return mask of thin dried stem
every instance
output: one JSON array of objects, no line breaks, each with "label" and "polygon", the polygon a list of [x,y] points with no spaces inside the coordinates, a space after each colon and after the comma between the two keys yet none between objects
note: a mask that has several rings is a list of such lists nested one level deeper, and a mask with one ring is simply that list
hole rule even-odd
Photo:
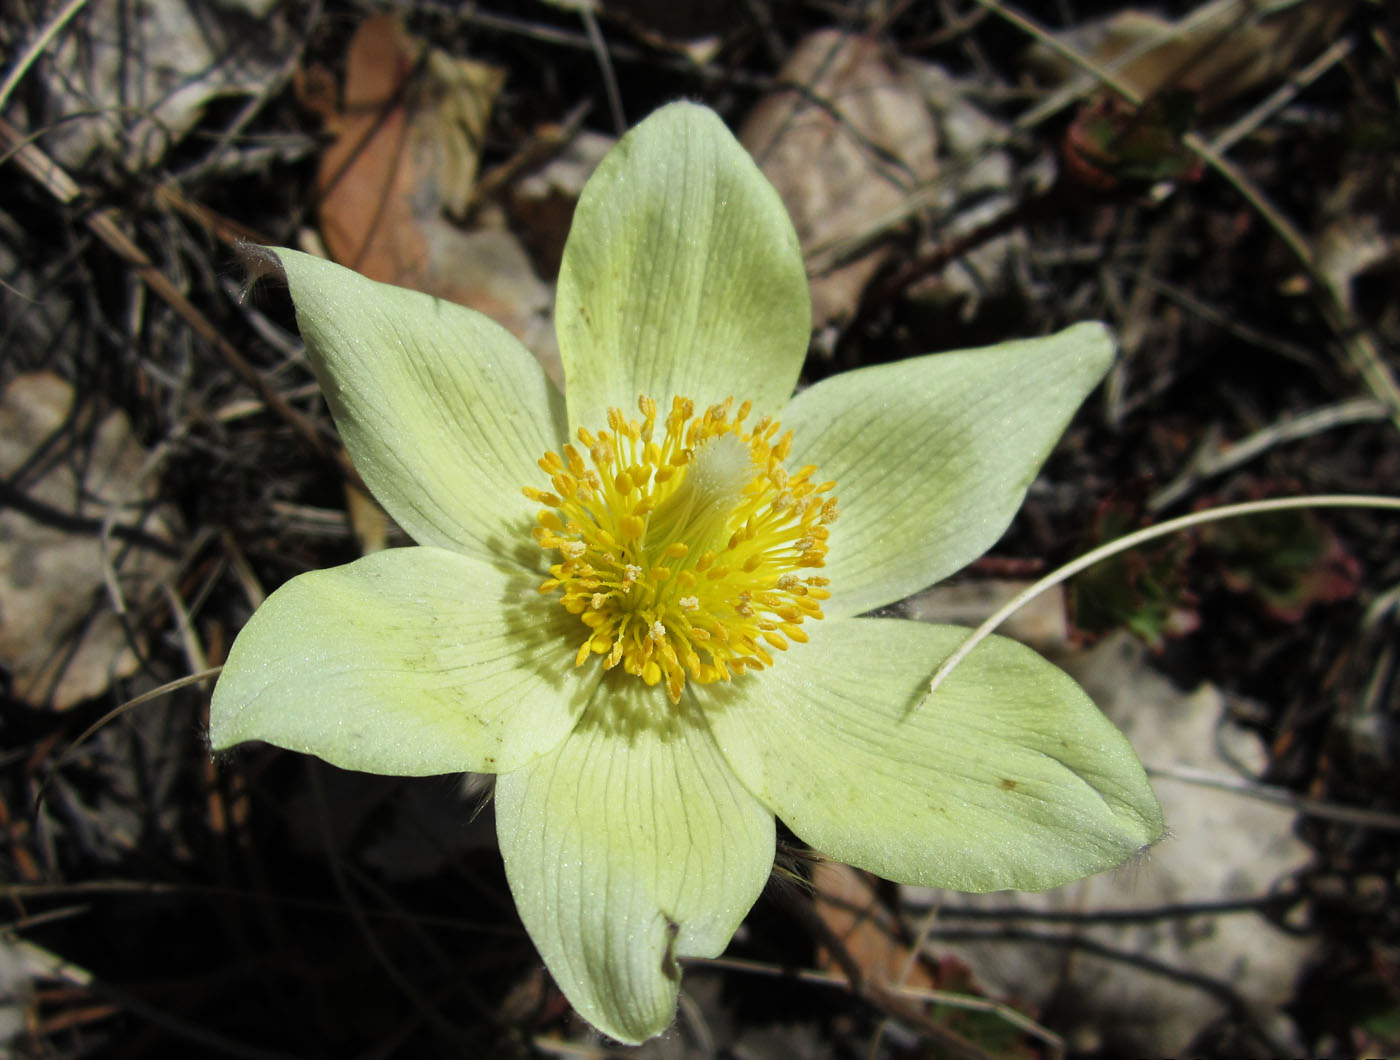
[{"label": "thin dried stem", "polygon": [[1222,506],[1193,513],[1131,533],[1100,546],[1052,572],[1015,596],[974,630],[940,666],[931,679],[928,691],[913,709],[922,707],[954,669],[1009,616],[1033,599],[1078,573],[1106,559],[1161,537],[1205,523],[1275,511],[1310,508],[1365,508],[1379,510],[1400,511],[1400,498],[1371,495],[1311,495],[1301,497],[1269,499]]}]

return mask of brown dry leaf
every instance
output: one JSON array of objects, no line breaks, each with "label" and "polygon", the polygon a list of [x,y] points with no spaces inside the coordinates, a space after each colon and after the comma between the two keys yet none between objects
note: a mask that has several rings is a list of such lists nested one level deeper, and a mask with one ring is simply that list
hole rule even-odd
[{"label": "brown dry leaf", "polygon": [[[863,232],[874,218],[890,214],[904,202],[912,186],[931,179],[937,169],[938,129],[925,105],[915,78],[888,58],[885,49],[875,40],[829,30],[812,34],[800,43],[780,73],[778,80],[806,86],[808,90],[785,89],[761,100],[742,127],[739,137],[779,192],[790,213],[804,252]],[[877,250],[812,280],[814,328],[848,320],[866,284],[888,254]]]},{"label": "brown dry leaf", "polygon": [[[338,136],[322,155],[318,176],[320,229],[331,258],[373,279],[417,287],[426,269],[425,241],[419,229],[413,194],[417,176],[409,148],[408,115],[401,96],[417,60],[417,51],[394,17],[378,14],[364,21],[348,48],[343,107],[327,124]],[[325,113],[325,78],[307,78],[316,87],[316,107]]]},{"label": "brown dry leaf", "polygon": [[[1182,88],[1197,93],[1196,111],[1206,113],[1257,87],[1282,78],[1332,40],[1350,5],[1349,0],[1271,0],[1261,3],[1244,0],[1210,0],[1178,21],[1171,21],[1149,12],[1129,9],[1102,20],[1088,23],[1063,35],[1062,40],[1104,67],[1132,54],[1116,75],[1146,99],[1166,88]],[[1038,43],[1028,52],[1028,62],[1056,83],[1078,76],[1080,71],[1058,53]]]},{"label": "brown dry leaf", "polygon": [[[465,231],[446,216],[463,212],[475,185],[480,141],[505,74],[498,68],[448,55],[409,35],[393,15],[375,15],[366,20],[353,38],[348,53],[343,107],[328,123],[338,136],[322,158],[318,180],[322,237],[332,259],[376,280],[411,288],[482,311],[516,335],[558,379],[558,353],[548,319],[553,293],[536,275],[522,246],[495,216],[481,217],[477,231]],[[316,110],[326,112],[323,79],[314,71],[305,72],[302,91]]]},{"label": "brown dry leaf", "polygon": [[427,237],[422,228],[439,221],[442,212],[461,213],[475,182],[479,147],[493,101],[504,82],[504,70],[450,56],[409,35],[396,17],[382,13],[366,19],[350,43],[342,109],[331,123],[337,138],[322,157],[318,178],[322,235],[334,259],[376,280],[427,290],[429,285]]},{"label": "brown dry leaf", "polygon": [[[838,329],[853,316],[867,283],[892,252],[884,237],[907,222],[916,199],[938,240],[955,239],[1010,209],[1014,167],[1005,149],[1007,129],[978,109],[966,85],[939,67],[899,57],[872,39],[824,30],[802,40],[782,72],[781,80],[808,87],[779,91],[758,103],[739,135],[778,190],[790,212],[811,271],[814,330]],[[988,299],[1017,291],[1021,282],[1014,266],[1025,236],[1018,230],[987,240],[908,293],[924,302],[931,312],[970,321]]]},{"label": "brown dry leaf", "polygon": [[[813,866],[812,875],[816,912],[835,937],[841,941],[868,981],[881,986],[910,986],[918,988],[934,988],[938,985],[929,967],[921,961],[911,960],[912,952],[890,914],[876,896],[868,875],[847,865],[829,861],[819,861]],[[842,967],[822,948],[817,961],[823,969],[840,972]]]},{"label": "brown dry leaf", "polygon": [[[125,0],[90,0],[79,18],[54,43],[43,80],[49,110],[43,135],[43,149],[67,169],[82,168],[98,148],[114,154],[133,170],[155,167],[170,149],[200,123],[211,104],[222,99],[244,99],[272,92],[290,54],[301,45],[273,0],[212,0],[173,0],[135,4]],[[39,4],[30,14],[46,9]]]},{"label": "brown dry leaf", "polygon": [[513,185],[510,194],[511,218],[522,232],[545,276],[557,275],[573,213],[587,179],[616,142],[614,138],[593,132],[581,131],[568,140],[551,160]]},{"label": "brown dry leaf", "polygon": [[0,395],[0,476],[27,501],[50,514],[33,515],[9,506],[0,511],[0,661],[10,672],[16,698],[61,710],[105,690],[114,679],[132,674],[139,663],[106,586],[109,577],[129,607],[137,606],[172,575],[175,564],[169,555],[111,536],[104,547],[95,527],[72,527],[71,520],[136,528],[153,539],[174,543],[177,516],[169,506],[151,507],[156,485],[144,471],[148,455],[133,437],[127,419],[119,412],[110,412],[85,433],[70,429],[91,418],[84,409],[74,413],[72,388],[55,374],[37,373],[16,377]]}]

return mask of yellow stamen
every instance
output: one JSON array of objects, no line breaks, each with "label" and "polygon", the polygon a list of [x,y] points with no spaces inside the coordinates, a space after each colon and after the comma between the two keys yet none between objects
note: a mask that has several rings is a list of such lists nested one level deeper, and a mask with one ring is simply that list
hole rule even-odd
[{"label": "yellow stamen", "polygon": [[653,686],[663,682],[669,699],[678,702],[687,678],[704,685],[773,664],[769,648],[783,651],[808,639],[800,623],[823,617],[819,601],[829,598],[828,581],[810,572],[824,566],[830,525],[838,515],[831,482],[816,482],[814,465],[790,473],[784,466],[793,438],[768,416],[745,428],[751,405],[727,400],[696,415],[693,401],[677,397],[662,421],[656,403],[644,395],[637,403],[643,420],[628,420],[619,408],[608,409],[606,430],[578,429],[580,448],[570,444],[539,459],[553,492],[524,486],[524,495],[544,506],[533,534],[540,547],[560,555],[539,591],[561,593],[561,604],[586,627],[574,661],[581,666],[594,655]]}]

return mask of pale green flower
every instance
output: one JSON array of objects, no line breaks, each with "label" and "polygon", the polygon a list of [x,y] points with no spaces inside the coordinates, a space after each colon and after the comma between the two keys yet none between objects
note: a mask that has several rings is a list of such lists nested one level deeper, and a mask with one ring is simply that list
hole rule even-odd
[{"label": "pale green flower", "polygon": [[582,1016],[616,1039],[636,1043],[673,1020],[681,957],[720,954],[764,886],[773,865],[775,813],[817,851],[902,882],[967,890],[1042,889],[1119,864],[1160,835],[1160,811],[1131,748],[1069,677],[1021,645],[995,637],[980,648],[916,711],[934,668],[965,635],[961,629],[858,615],[897,601],[967,564],[1000,537],[1073,411],[1106,371],[1113,351],[1103,327],[1085,323],[1048,338],[918,358],[838,375],[791,398],[809,339],[809,299],[798,243],[777,194],[711,111],[682,103],[659,110],[620,142],[586,186],[559,275],[556,323],[568,386],[562,397],[517,340],[483,316],[290,251],[279,251],[312,362],[350,455],[374,495],[418,544],[292,579],[260,607],[234,644],[212,700],[211,733],[215,749],[258,738],[347,768],[406,776],[467,771],[496,773],[495,812],[506,873],[523,922],[559,985]]}]

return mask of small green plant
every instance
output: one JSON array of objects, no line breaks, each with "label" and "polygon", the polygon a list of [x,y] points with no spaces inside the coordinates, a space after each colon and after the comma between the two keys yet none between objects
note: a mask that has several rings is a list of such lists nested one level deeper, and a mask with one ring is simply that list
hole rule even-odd
[{"label": "small green plant", "polygon": [[860,615],[903,598],[972,561],[1001,536],[1073,411],[1108,369],[1113,347],[1102,325],[1083,323],[1051,337],[855,370],[792,395],[809,341],[810,302],[798,241],[777,194],[712,111],[675,103],[624,136],[585,187],[564,254],[554,315],[568,388],[562,396],[516,339],[480,315],[285,249],[274,252],[291,290],[306,348],[352,460],[376,498],[418,543],[294,578],[268,598],[236,640],[213,696],[210,737],[216,750],[259,739],[359,770],[393,774],[496,773],[496,823],[508,881],[524,924],[559,986],[581,1015],[612,1038],[635,1043],[663,1031],[674,1018],[681,958],[722,952],[773,869],[776,815],[817,851],[902,882],[975,891],[1046,888],[1119,864],[1160,836],[1161,812],[1131,747],[1067,675],[1014,641],[985,637],[930,696],[929,677],[966,637],[964,629]]},{"label": "small green plant", "polygon": [[[1199,625],[1195,596],[1190,593],[1188,563],[1194,547],[1190,535],[1176,535],[1141,548],[1116,554],[1077,575],[1067,586],[1067,601],[1075,632],[1082,639],[1092,639],[1124,627],[1154,650],[1161,650],[1167,639],[1194,631]],[[1095,543],[1113,541],[1139,526],[1136,506],[1127,500],[1111,499],[1102,502],[1095,516],[1093,535]]]},{"label": "small green plant", "polygon": [[1267,616],[1281,622],[1297,622],[1313,605],[1351,598],[1360,583],[1360,564],[1343,546],[1338,538],[1314,512],[1305,509],[1277,512],[1250,519],[1208,525],[1201,530],[1202,550],[1214,561],[1227,588],[1252,597]]},{"label": "small green plant", "polygon": [[1064,137],[1062,153],[1069,175],[1083,186],[1101,192],[1145,187],[1160,180],[1199,180],[1203,168],[1200,159],[1182,143],[1182,137],[1195,119],[1195,94],[1187,90],[1171,90],[1135,108],[1116,95],[1102,94],[1082,107]]}]

